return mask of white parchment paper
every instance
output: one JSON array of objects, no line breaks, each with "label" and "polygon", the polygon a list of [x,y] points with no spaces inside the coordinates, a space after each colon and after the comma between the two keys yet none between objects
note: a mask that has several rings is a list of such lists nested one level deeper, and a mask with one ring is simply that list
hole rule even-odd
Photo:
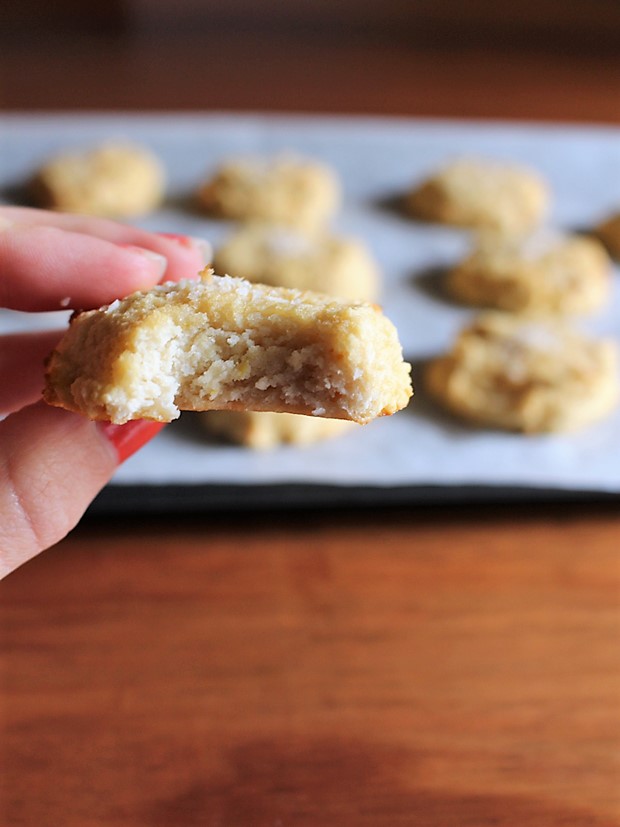
[{"label": "white parchment paper", "polygon": [[[547,178],[555,195],[549,225],[562,229],[588,228],[620,206],[620,130],[612,128],[502,124],[393,119],[196,115],[10,116],[0,122],[0,187],[3,201],[13,202],[21,184],[44,159],[58,150],[89,146],[105,139],[126,138],[146,143],[163,159],[169,175],[169,198],[166,206],[138,223],[147,228],[203,236],[216,245],[233,230],[229,222],[208,220],[187,208],[187,198],[199,181],[223,159],[238,153],[269,153],[291,149],[333,164],[343,180],[345,205],[333,224],[336,230],[364,237],[384,273],[383,307],[398,328],[407,358],[415,365],[445,348],[473,313],[443,299],[437,287],[442,271],[461,256],[469,245],[466,232],[416,223],[399,214],[391,205],[393,197],[451,157],[473,155],[515,161],[534,166]],[[218,444],[204,437],[193,418],[185,415],[119,469],[114,484],[229,484],[249,485],[292,482],[349,486],[500,485],[620,492],[620,410],[598,424],[574,435],[529,437],[474,429],[440,412],[419,394],[406,411],[358,429],[339,439],[303,449],[286,447],[265,454]],[[603,312],[578,322],[587,331],[620,339],[620,274],[616,267],[612,300]],[[50,326],[52,320],[1,311],[0,330]],[[66,316],[56,313],[54,321],[63,324]]]}]

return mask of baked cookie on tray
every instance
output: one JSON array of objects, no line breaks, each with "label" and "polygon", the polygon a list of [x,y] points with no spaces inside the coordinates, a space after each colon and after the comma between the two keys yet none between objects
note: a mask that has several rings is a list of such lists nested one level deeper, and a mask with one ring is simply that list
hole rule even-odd
[{"label": "baked cookie on tray", "polygon": [[141,418],[165,422],[178,418],[180,410],[254,410],[287,412],[364,422],[403,409],[411,397],[410,366],[405,363],[395,327],[376,306],[364,303],[350,303],[321,294],[253,284],[243,279],[216,276],[206,268],[200,280],[164,284],[116,301],[107,307],[74,315],[66,333],[47,361],[44,397],[48,403],[98,419],[120,423]]},{"label": "baked cookie on tray", "polygon": [[336,211],[340,203],[340,184],[334,171],[324,164],[292,154],[282,154],[271,158],[255,157],[241,157],[224,162],[208,180],[199,187],[196,196],[198,206],[211,215],[238,220],[248,220],[255,219],[295,226],[307,230],[313,230],[325,224]]},{"label": "baked cookie on tray", "polygon": [[616,259],[620,260],[620,211],[608,218],[597,227],[595,232],[608,249],[610,254]]},{"label": "baked cookie on tray", "polygon": [[506,311],[539,314],[587,314],[599,309],[609,297],[611,281],[611,262],[602,244],[594,238],[548,232],[540,232],[523,240],[488,233],[479,237],[472,252],[447,274],[446,285],[448,293],[461,302],[471,306],[494,308]]},{"label": "baked cookie on tray", "polygon": [[269,450],[283,444],[303,446],[339,436],[355,428],[355,423],[346,420],[307,416],[295,414],[248,411],[208,411],[200,414],[201,423],[207,432],[235,443],[257,450]]},{"label": "baked cookie on tray", "polygon": [[43,165],[31,182],[31,192],[38,206],[61,211],[114,218],[127,218],[145,214],[155,209],[163,199],[165,180],[164,170],[159,160],[151,151],[140,145],[124,143],[108,143],[83,152],[69,152],[56,156]]},{"label": "baked cookie on tray", "polygon": [[337,236],[327,233],[303,234],[291,228],[255,222],[242,227],[217,250],[214,260],[215,271],[269,285],[321,292],[354,301],[375,301],[378,295],[380,278],[377,266],[364,244],[357,239]]},{"label": "baked cookie on tray", "polygon": [[450,163],[413,188],[405,197],[405,207],[413,216],[424,220],[477,229],[488,229],[507,234],[515,235],[526,234],[539,225],[548,209],[549,197],[548,187],[539,174],[525,167],[488,160],[463,158]]},{"label": "baked cookie on tray", "polygon": [[427,389],[436,400],[455,415],[484,426],[530,433],[568,431],[590,424],[610,413],[619,400],[618,351],[616,342],[588,338],[559,322],[542,322],[499,313],[488,313],[482,315],[459,334],[450,352],[434,359],[426,366],[425,381]]}]

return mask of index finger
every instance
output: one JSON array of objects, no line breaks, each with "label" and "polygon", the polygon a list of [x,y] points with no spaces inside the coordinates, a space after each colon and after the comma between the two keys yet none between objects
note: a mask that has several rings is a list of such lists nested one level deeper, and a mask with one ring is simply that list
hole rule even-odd
[{"label": "index finger", "polygon": [[204,239],[171,233],[155,233],[107,219],[48,211],[32,208],[1,205],[0,210],[0,225],[26,227],[45,226],[94,237],[120,245],[132,245],[148,249],[165,257],[167,264],[165,279],[175,281],[190,277],[211,260],[211,246]]},{"label": "index finger", "polygon": [[[14,224],[0,230],[0,306],[19,310],[34,311],[57,310],[62,308],[85,309],[100,306],[137,290],[150,288],[162,280],[172,280],[169,260],[158,252],[131,244],[118,244],[94,236],[47,226]],[[185,263],[177,257],[175,275],[179,278],[195,278],[204,264],[199,250],[185,249]],[[181,245],[170,240],[169,245],[181,249]]]}]

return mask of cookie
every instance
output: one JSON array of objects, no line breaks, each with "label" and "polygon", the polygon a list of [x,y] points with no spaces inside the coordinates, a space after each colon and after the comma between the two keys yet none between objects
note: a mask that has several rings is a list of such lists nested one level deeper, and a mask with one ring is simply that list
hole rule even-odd
[{"label": "cookie", "polygon": [[[377,267],[361,241],[324,234],[305,235],[293,228],[254,222],[243,226],[216,252],[214,263],[215,270],[263,284],[322,292],[350,300],[375,300],[378,293],[379,277]],[[262,450],[272,449],[282,444],[307,445],[338,436],[354,426],[346,421],[282,413],[226,411],[201,413],[201,421],[207,432],[253,449]]]},{"label": "cookie", "polygon": [[353,420],[362,423],[405,407],[411,395],[410,368],[402,359],[402,351],[395,328],[375,305],[345,302],[320,294],[251,284],[247,280],[215,276],[206,268],[201,280],[164,284],[117,301],[101,309],[77,314],[47,364],[44,397],[48,403],[98,419],[120,423],[141,418],[164,422],[177,418],[180,410],[224,409],[278,411]]},{"label": "cookie", "polygon": [[481,316],[458,336],[450,352],[431,361],[425,370],[425,384],[431,395],[451,412],[466,420],[486,426],[529,433],[567,431],[592,423],[608,414],[618,402],[618,346],[610,340],[590,339],[558,322],[544,323],[498,313],[489,313]]},{"label": "cookie", "polygon": [[595,239],[577,235],[567,236],[549,233],[539,233],[522,241],[493,234],[480,237],[472,253],[462,262],[448,273],[446,283],[447,291],[460,302],[473,306],[493,308],[512,312],[565,315],[590,313],[600,308],[609,297],[611,281],[610,260],[602,244]]},{"label": "cookie", "polygon": [[309,445],[323,440],[337,437],[356,427],[354,423],[344,420],[315,417],[295,414],[248,411],[208,411],[200,415],[201,424],[209,433],[235,443],[257,450],[269,450],[283,444],[291,444],[300,446]]},{"label": "cookie", "polygon": [[139,145],[109,143],[92,149],[86,152],[62,154],[52,159],[42,167],[33,179],[31,187],[33,196],[40,207],[67,212],[115,218],[128,218],[147,213],[157,207],[163,199],[165,180],[163,168],[158,159],[147,149]]},{"label": "cookie", "polygon": [[321,292],[355,301],[375,301],[378,295],[380,278],[377,267],[370,254],[362,242],[351,238],[339,237],[329,234],[306,235],[289,228],[255,223],[243,227],[226,242],[216,253],[214,264],[216,271],[269,285]]},{"label": "cookie", "polygon": [[596,234],[602,241],[609,251],[610,255],[616,259],[620,260],[620,213],[611,216],[597,227]]},{"label": "cookie", "polygon": [[328,167],[315,161],[291,155],[281,155],[273,158],[240,158],[231,160],[221,165],[214,175],[199,188],[196,195],[198,206],[211,215],[238,220],[250,220],[254,219],[294,226],[308,230],[316,229],[325,223],[336,211],[340,202],[340,187],[335,173]]},{"label": "cookie", "polygon": [[526,234],[539,224],[547,210],[549,198],[547,186],[537,173],[520,166],[504,164],[491,160],[462,159],[450,163],[409,192],[405,199],[405,207],[414,217],[456,226],[490,230],[512,235]]}]

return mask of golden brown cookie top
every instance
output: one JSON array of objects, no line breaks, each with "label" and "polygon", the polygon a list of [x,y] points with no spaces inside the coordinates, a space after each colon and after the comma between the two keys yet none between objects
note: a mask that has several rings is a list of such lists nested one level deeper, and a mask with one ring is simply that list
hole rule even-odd
[{"label": "golden brown cookie top", "polygon": [[455,414],[484,425],[533,433],[570,430],[595,421],[611,411],[618,399],[618,349],[614,341],[592,339],[562,323],[528,319],[499,313],[486,313],[476,319],[458,335],[450,351],[430,362],[426,374],[426,384],[433,396]]},{"label": "golden brown cookie top", "polygon": [[549,196],[547,185],[537,173],[523,166],[488,160],[463,158],[449,163],[414,188],[406,197],[406,206],[414,216],[427,220],[467,227],[493,230],[507,234],[516,235],[527,233],[539,224],[548,208]]}]

